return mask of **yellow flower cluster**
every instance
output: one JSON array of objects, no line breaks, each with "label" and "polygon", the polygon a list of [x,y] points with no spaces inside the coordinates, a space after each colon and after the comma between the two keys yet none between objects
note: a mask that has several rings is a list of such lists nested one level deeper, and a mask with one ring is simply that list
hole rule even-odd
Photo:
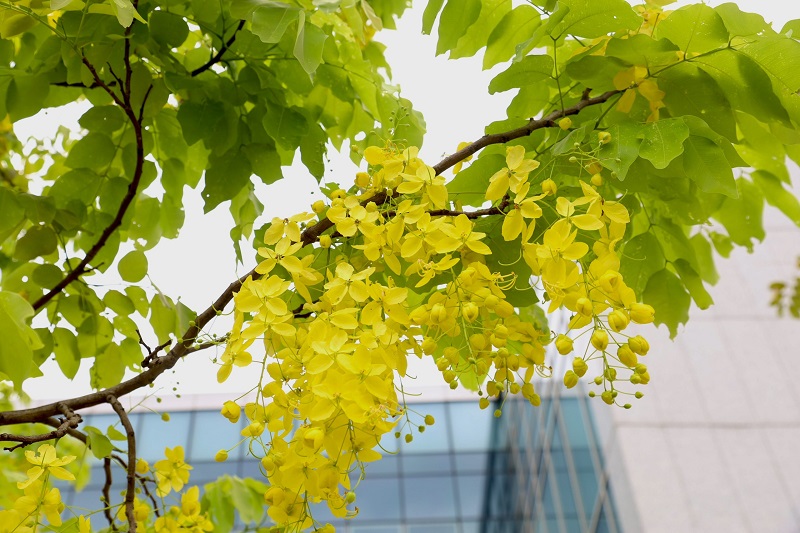
[{"label": "yellow flower cluster", "polygon": [[[540,401],[532,381],[535,375],[549,375],[545,346],[553,339],[522,318],[507,297],[517,279],[491,271],[484,258],[493,252],[486,233],[475,227],[479,217],[503,215],[501,238],[520,242],[520,255],[541,281],[553,311],[563,307],[574,312],[569,328],[579,330],[594,322],[592,344],[604,362],[600,382],[610,394],[617,374],[606,351],[611,339],[606,331],[619,332],[631,322],[652,322],[652,308],[638,303],[632,290],[623,282],[615,249],[630,219],[626,208],[618,201],[603,198],[592,185],[581,182],[582,197],[559,196],[554,181],[529,179],[540,163],[527,158],[523,146],[508,147],[505,167],[490,178],[485,197],[501,209],[466,212],[454,209],[443,177],[419,159],[416,148],[369,147],[364,154],[371,171],[359,173],[349,193],[340,189],[330,193],[330,202],[316,202],[309,213],[274,220],[265,233],[256,277],[248,278],[235,296],[234,325],[219,366],[218,381],[226,381],[235,367],[260,366],[256,399],[242,406],[233,401],[225,402],[221,414],[236,423],[243,411],[249,422],[241,434],[258,457],[270,485],[264,496],[270,518],[290,532],[318,526],[309,515],[309,503],[326,502],[335,517],[353,516],[354,489],[366,463],[377,460],[382,436],[412,424],[402,396],[398,397],[395,381],[405,376],[409,354],[433,357],[445,381],[454,389],[460,381],[490,396],[518,392],[536,406]],[[645,340],[635,336],[615,357],[643,384],[650,378],[635,358],[647,352]],[[184,483],[174,461],[157,468],[160,492]],[[534,231],[546,208],[557,213],[557,220],[543,231]],[[589,366],[579,357],[566,385],[573,386]],[[571,353],[572,340],[561,334],[555,342],[559,353]],[[330,225],[323,234],[302,234],[312,221]],[[215,458],[224,462],[228,450],[221,450]],[[484,395],[480,407],[490,404]]]}]

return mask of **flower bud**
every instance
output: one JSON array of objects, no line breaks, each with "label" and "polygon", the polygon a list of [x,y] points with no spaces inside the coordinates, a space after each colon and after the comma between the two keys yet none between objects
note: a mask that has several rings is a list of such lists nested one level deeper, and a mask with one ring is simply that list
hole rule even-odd
[{"label": "flower bud", "polygon": [[228,458],[228,451],[223,449],[222,449],[217,452],[216,453],[214,458],[216,462],[225,462]]},{"label": "flower bud", "polygon": [[330,235],[323,235],[319,237],[319,242],[321,247],[326,249],[331,247],[332,243],[332,239]]},{"label": "flower bud", "polygon": [[542,190],[544,194],[549,195],[555,195],[557,192],[557,185],[552,179],[548,178],[542,182]]},{"label": "flower bud", "polygon": [[478,306],[473,302],[467,302],[462,306],[461,310],[461,314],[467,322],[471,323],[479,316],[480,310]]},{"label": "flower bud", "polygon": [[643,337],[639,335],[629,338],[628,344],[633,352],[639,355],[647,355],[650,347],[648,341]]},{"label": "flower bud", "polygon": [[630,314],[631,320],[640,324],[646,324],[654,322],[654,315],[655,311],[653,307],[646,304],[635,303],[631,305]]},{"label": "flower bud", "polygon": [[585,317],[591,317],[593,314],[593,305],[590,299],[585,297],[580,297],[576,302],[576,309],[579,314]]},{"label": "flower bud", "polygon": [[608,317],[608,323],[610,328],[615,332],[619,332],[625,329],[628,325],[630,321],[628,317],[624,311],[618,309],[611,312]]},{"label": "flower bud", "polygon": [[365,189],[369,187],[370,183],[370,177],[368,173],[364,172],[357,172],[355,179],[355,183],[359,188]]},{"label": "flower bud", "polygon": [[575,357],[572,364],[574,372],[580,377],[584,376],[588,369],[588,365],[583,359],[579,357]]},{"label": "flower bud", "polygon": [[564,334],[560,334],[556,339],[555,344],[557,350],[560,354],[565,355],[569,354],[573,349],[573,340]]},{"label": "flower bud", "polygon": [[611,141],[612,137],[610,133],[606,131],[601,131],[599,132],[598,133],[598,141],[602,144],[606,144]]},{"label": "flower bud", "polygon": [[263,433],[264,429],[263,423],[258,422],[253,422],[250,424],[241,431],[241,435],[244,437],[255,437],[259,436]]},{"label": "flower bud", "polygon": [[601,399],[607,404],[612,405],[614,401],[614,399],[612,391],[608,390],[604,391],[601,395]]},{"label": "flower bud", "polygon": [[600,351],[603,351],[607,348],[609,341],[608,335],[606,331],[601,329],[595,329],[592,334],[590,341],[593,347]]},{"label": "flower bud", "polygon": [[430,426],[435,424],[435,418],[433,417],[434,416],[429,414],[424,417],[424,421],[426,425]]},{"label": "flower bud", "polygon": [[326,208],[326,203],[322,200],[318,200],[314,202],[313,202],[311,207],[313,212],[319,214],[323,212]]},{"label": "flower bud", "polygon": [[234,423],[238,422],[240,415],[241,411],[241,407],[233,401],[226,401],[223,405],[221,412],[221,414],[231,422]]},{"label": "flower bud", "polygon": [[487,398],[483,397],[479,399],[479,405],[480,409],[485,409],[489,406],[490,402]]},{"label": "flower bud", "polygon": [[569,370],[565,373],[563,381],[565,386],[570,389],[576,386],[579,380],[579,376],[572,370]]},{"label": "flower bud", "polygon": [[627,344],[620,346],[617,352],[617,357],[621,363],[630,368],[632,368],[636,366],[638,362],[638,359],[636,355],[630,348]]},{"label": "flower bud", "polygon": [[602,175],[598,173],[597,173],[593,175],[592,176],[590,180],[591,184],[597,187],[599,187],[603,185],[603,180],[604,182]]},{"label": "flower bud", "polygon": [[324,438],[324,434],[322,430],[318,428],[313,428],[306,431],[303,436],[303,444],[307,447],[312,449],[316,451],[322,446]]},{"label": "flower bud", "polygon": [[150,468],[148,462],[142,458],[138,458],[135,469],[137,474],[144,475],[148,473]]},{"label": "flower bud", "polygon": [[559,128],[560,128],[565,131],[570,129],[572,125],[572,121],[569,117],[565,117],[561,119],[560,119],[558,123]]},{"label": "flower bud", "polygon": [[514,314],[514,309],[513,305],[508,302],[502,299],[495,307],[494,311],[499,317],[504,318],[508,318]]}]

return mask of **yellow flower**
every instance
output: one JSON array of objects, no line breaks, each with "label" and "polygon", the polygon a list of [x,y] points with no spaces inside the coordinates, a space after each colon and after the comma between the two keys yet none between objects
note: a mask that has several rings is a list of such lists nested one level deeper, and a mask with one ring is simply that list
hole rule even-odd
[{"label": "yellow flower", "polygon": [[509,212],[504,219],[502,227],[502,233],[504,240],[508,241],[516,239],[524,230],[528,229],[525,224],[524,219],[532,219],[531,226],[535,224],[535,219],[542,216],[542,210],[536,201],[544,197],[544,195],[538,195],[526,198],[529,188],[529,183],[524,183],[516,195]]},{"label": "yellow flower", "polygon": [[529,159],[524,159],[525,151],[524,146],[519,146],[507,147],[507,153],[506,160],[507,166],[494,174],[490,179],[485,198],[490,201],[494,201],[503,197],[510,188],[513,193],[518,193],[522,185],[527,181],[529,173],[538,168],[539,162]]},{"label": "yellow flower", "polygon": [[64,480],[75,480],[74,475],[61,467],[75,460],[76,456],[66,456],[58,459],[55,447],[49,444],[41,444],[36,452],[29,450],[25,451],[26,460],[34,466],[27,471],[28,480],[17,483],[18,488],[24,489],[47,472],[55,477]]},{"label": "yellow flower", "polygon": [[159,496],[164,496],[172,490],[179,492],[188,481],[192,467],[184,462],[184,450],[182,446],[177,446],[174,448],[165,448],[165,453],[166,459],[156,462],[154,466],[157,486],[157,492]]},{"label": "yellow flower", "polygon": [[412,194],[417,192],[424,188],[424,194],[423,198],[427,197],[435,208],[445,208],[448,197],[444,176],[438,176],[432,167],[425,165],[420,165],[414,174],[404,173],[400,175],[404,178],[404,182],[397,186],[397,192],[404,194]]},{"label": "yellow flower", "polygon": [[[449,237],[457,242],[459,247],[465,247],[478,254],[485,255],[491,254],[491,249],[482,240],[486,233],[473,231],[473,222],[464,214],[459,214],[453,221],[453,225],[447,225],[442,227],[442,232]],[[449,249],[442,250],[434,244],[438,252],[453,251]]]}]

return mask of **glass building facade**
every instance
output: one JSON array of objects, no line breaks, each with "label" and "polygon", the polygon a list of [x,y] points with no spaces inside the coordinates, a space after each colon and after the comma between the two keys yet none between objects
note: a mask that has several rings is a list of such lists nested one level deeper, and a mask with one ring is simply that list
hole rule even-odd
[{"label": "glass building facade", "polygon": [[[432,414],[437,422],[415,437],[411,445],[389,438],[383,460],[367,465],[367,477],[356,489],[359,516],[349,521],[334,520],[325,506],[316,506],[315,519],[333,522],[339,531],[350,533],[501,533],[534,532],[554,533],[615,532],[620,530],[615,518],[614,503],[585,396],[549,396],[537,408],[519,399],[508,399],[503,406],[503,415],[495,419],[492,408],[480,411],[476,402],[413,403],[408,406],[419,415]],[[165,446],[183,445],[187,461],[194,466],[189,483],[201,486],[223,475],[260,478],[258,462],[244,454],[243,446],[233,450],[225,463],[213,462],[216,450],[232,447],[239,439],[238,431],[216,411],[197,410],[171,413],[171,420],[166,424],[158,413],[131,413],[137,436],[138,455],[151,462],[162,459]],[[97,509],[104,478],[100,462],[92,465],[90,483],[80,492],[64,488],[64,502],[78,508]],[[96,414],[87,416],[86,424],[101,428],[117,423],[116,414]],[[112,499],[124,488],[125,473],[115,463],[113,471]],[[236,530],[245,529],[246,524],[238,523]]]}]

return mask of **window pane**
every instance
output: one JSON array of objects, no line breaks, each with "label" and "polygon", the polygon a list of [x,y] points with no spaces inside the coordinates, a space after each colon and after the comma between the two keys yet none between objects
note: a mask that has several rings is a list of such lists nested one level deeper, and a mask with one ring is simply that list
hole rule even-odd
[{"label": "window pane", "polygon": [[[191,438],[192,442],[190,462],[200,460],[212,460],[219,449],[228,449],[237,444],[241,439],[239,425],[230,423],[216,411],[203,411],[195,413],[195,420]],[[229,452],[229,460],[241,458],[242,446],[233,451]]]},{"label": "window pane", "polygon": [[369,521],[373,520],[383,522],[398,521],[400,517],[399,487],[396,479],[367,478],[355,489],[357,496],[357,504],[360,510],[358,521]]},{"label": "window pane", "polygon": [[188,440],[191,412],[180,412],[172,414],[169,422],[162,421],[160,414],[148,413],[143,414],[140,428],[137,437],[137,455],[148,461],[154,461],[164,458],[165,447],[173,448],[179,445],[184,446],[184,451],[188,451]]},{"label": "window pane", "polygon": [[457,402],[448,405],[450,413],[449,420],[453,437],[453,446],[456,451],[479,451],[488,450],[490,446],[490,435],[491,425],[494,419],[489,410],[480,410],[477,404],[473,402]]},{"label": "window pane", "polygon": [[445,518],[455,518],[455,503],[451,477],[417,477],[404,479],[404,490],[406,514],[409,518],[420,519]]}]

